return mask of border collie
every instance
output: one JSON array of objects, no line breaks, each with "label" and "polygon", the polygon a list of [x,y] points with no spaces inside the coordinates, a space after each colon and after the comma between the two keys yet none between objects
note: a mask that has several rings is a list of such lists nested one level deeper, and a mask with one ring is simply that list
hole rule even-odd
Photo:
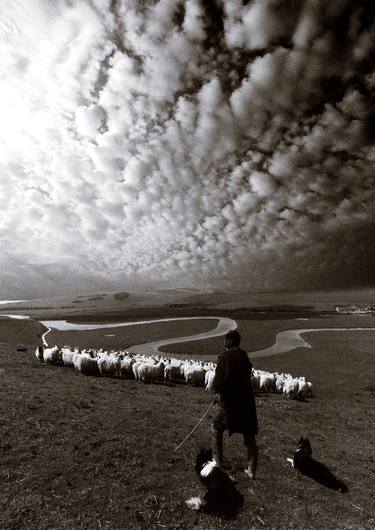
[{"label": "border collie", "polygon": [[204,497],[193,497],[185,501],[188,508],[194,510],[200,510],[208,514],[214,514],[225,519],[234,519],[243,505],[244,501],[243,495],[237,490],[231,478],[217,464],[213,456],[212,449],[201,449],[196,458],[195,469],[201,481],[207,489]]},{"label": "border collie", "polygon": [[295,453],[293,459],[289,458],[287,460],[297,469],[303,474],[311,478],[321,484],[327,487],[344,493],[348,492],[348,488],[342,481],[338,480],[326,466],[312,458],[312,449],[308,438],[301,437],[297,444]]}]

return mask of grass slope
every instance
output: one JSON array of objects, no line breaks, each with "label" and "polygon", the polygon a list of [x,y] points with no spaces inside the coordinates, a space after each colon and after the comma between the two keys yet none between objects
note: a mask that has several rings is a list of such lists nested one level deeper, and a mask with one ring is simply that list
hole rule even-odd
[{"label": "grass slope", "polygon": [[[145,385],[129,381],[81,376],[71,369],[40,365],[34,355],[34,348],[40,341],[41,327],[34,322],[1,320],[0,325],[0,481],[0,528],[5,529],[179,529],[317,529],[372,529],[375,525],[374,481],[375,369],[372,345],[373,336],[346,337],[330,332],[327,337],[313,336],[313,350],[300,350],[257,361],[257,367],[307,375],[315,384],[315,397],[305,402],[287,401],[277,395],[257,395],[260,456],[257,481],[244,480],[240,471],[245,462],[241,438],[234,435],[226,445],[226,455],[238,480],[238,487],[245,496],[245,507],[234,522],[223,522],[215,518],[187,511],[183,501],[199,492],[199,483],[193,471],[193,464],[198,447],[210,445],[210,417],[205,420],[190,440],[177,452],[173,449],[194,426],[212,400],[206,391],[188,386]],[[299,474],[287,463],[286,458],[292,455],[295,443],[302,434],[310,437],[315,458],[328,466],[334,474],[349,486],[349,494],[345,495],[328,489]],[[28,352],[16,351],[19,343],[28,345]]]}]

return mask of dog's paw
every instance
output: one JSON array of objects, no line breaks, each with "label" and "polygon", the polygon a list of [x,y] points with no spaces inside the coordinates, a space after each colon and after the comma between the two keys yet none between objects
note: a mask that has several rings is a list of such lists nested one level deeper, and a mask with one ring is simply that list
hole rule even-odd
[{"label": "dog's paw", "polygon": [[191,497],[191,498],[185,501],[185,503],[188,509],[195,510],[199,510],[201,507],[203,503],[200,497]]}]

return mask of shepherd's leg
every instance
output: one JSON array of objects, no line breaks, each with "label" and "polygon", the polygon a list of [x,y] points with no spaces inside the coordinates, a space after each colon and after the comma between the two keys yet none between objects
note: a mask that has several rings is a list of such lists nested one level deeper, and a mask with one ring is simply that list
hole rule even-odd
[{"label": "shepherd's leg", "polygon": [[214,436],[213,451],[214,457],[216,461],[220,467],[223,465],[223,437],[224,431],[214,429]]},{"label": "shepherd's leg", "polygon": [[214,418],[212,427],[213,437],[213,454],[216,461],[220,467],[223,465],[223,435],[226,427],[225,422],[225,414],[223,410],[220,410],[216,417]]},{"label": "shepherd's leg", "polygon": [[254,435],[244,435],[244,443],[247,448],[247,469],[246,467],[245,472],[251,479],[255,479],[257,465],[258,459],[258,448],[256,444],[255,437]]}]

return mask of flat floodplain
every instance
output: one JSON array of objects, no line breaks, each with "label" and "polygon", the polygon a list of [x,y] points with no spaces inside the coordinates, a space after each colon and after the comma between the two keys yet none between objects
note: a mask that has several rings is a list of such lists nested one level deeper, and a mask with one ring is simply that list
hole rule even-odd
[{"label": "flat floodplain", "polygon": [[[307,376],[314,384],[314,396],[306,401],[289,401],[277,394],[256,394],[260,430],[258,438],[260,453],[257,481],[250,482],[243,478],[240,469],[245,463],[241,437],[225,438],[226,456],[238,481],[238,487],[245,496],[245,507],[234,522],[227,522],[186,510],[184,500],[200,491],[193,467],[195,456],[200,446],[210,446],[210,415],[179,451],[173,450],[193,428],[213,398],[206,390],[184,385],[146,385],[127,380],[83,376],[69,368],[40,365],[33,353],[45,330],[37,322],[0,319],[0,452],[1,456],[0,527],[5,529],[94,529],[193,528],[208,529],[293,528],[372,529],[375,525],[374,479],[375,399],[375,331],[331,331],[309,333],[304,337],[312,347],[252,360],[255,368]],[[243,347],[248,351],[268,347],[282,329],[329,327],[375,327],[372,316],[273,312],[261,314],[216,309],[201,315],[230,316],[237,321],[243,337]],[[322,486],[294,470],[285,458],[292,456],[299,436],[309,436],[315,458],[326,465],[350,490],[345,495]],[[179,323],[169,323],[167,328],[133,330],[140,342],[209,329],[216,324],[200,321],[182,330]],[[202,353],[214,357],[222,348],[223,339],[219,338],[168,347],[196,356]],[[120,332],[116,329],[98,330],[97,344],[109,348],[114,347],[106,335]],[[160,312],[160,318],[188,315],[188,308]],[[68,336],[61,332],[61,344],[69,343]],[[157,317],[157,309],[153,308],[148,318]],[[28,351],[17,351],[21,343]],[[148,316],[146,308],[138,314]],[[97,313],[96,322],[105,317]]]}]

